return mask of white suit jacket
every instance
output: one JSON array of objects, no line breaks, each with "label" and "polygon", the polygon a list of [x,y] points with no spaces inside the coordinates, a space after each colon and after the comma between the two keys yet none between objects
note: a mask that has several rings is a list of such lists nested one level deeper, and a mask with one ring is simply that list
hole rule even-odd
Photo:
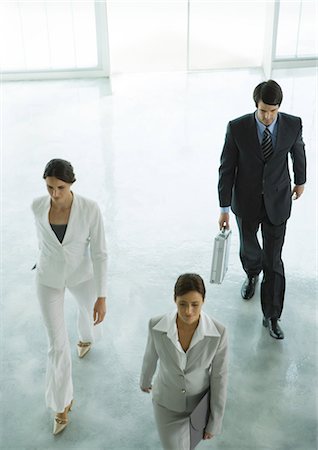
[{"label": "white suit jacket", "polygon": [[227,334],[224,326],[201,311],[199,326],[194,334],[189,348],[186,353],[176,345],[173,335],[172,323],[175,328],[176,313],[169,314],[151,319],[149,323],[149,329],[148,340],[143,361],[140,385],[143,389],[152,386],[152,379],[156,370],[158,358],[160,362],[158,371],[153,386],[153,398],[159,404],[171,410],[181,412],[192,411],[208,388],[210,388],[210,403],[211,413],[206,431],[216,434],[221,431],[226,399],[227,373]]},{"label": "white suit jacket", "polygon": [[97,297],[106,297],[106,278],[107,260],[106,245],[102,218],[100,210],[96,202],[73,193],[73,200],[69,220],[63,241],[61,244],[52,229],[49,222],[50,197],[46,196],[35,199],[32,204],[32,209],[35,217],[39,246],[39,253],[36,265],[37,277],[38,282],[47,286],[55,288],[63,288],[67,286],[73,286],[94,277]]}]

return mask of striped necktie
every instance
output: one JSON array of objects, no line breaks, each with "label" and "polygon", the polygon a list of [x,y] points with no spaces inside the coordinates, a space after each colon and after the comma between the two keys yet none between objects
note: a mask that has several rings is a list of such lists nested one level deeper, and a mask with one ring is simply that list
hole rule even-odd
[{"label": "striped necktie", "polygon": [[271,155],[272,155],[273,151],[272,141],[271,134],[268,128],[266,127],[264,131],[262,143],[261,145],[265,161],[268,160]]}]

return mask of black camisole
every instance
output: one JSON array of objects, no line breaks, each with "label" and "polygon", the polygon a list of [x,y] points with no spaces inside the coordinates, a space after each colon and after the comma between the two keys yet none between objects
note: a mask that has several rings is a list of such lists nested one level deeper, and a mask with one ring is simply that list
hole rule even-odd
[{"label": "black camisole", "polygon": [[50,224],[51,227],[54,232],[60,243],[62,243],[63,239],[64,238],[67,226],[67,224]]}]

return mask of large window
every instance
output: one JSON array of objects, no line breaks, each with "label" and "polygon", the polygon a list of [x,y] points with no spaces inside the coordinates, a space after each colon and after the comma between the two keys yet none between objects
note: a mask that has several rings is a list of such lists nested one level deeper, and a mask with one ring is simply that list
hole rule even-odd
[{"label": "large window", "polygon": [[[289,64],[298,61],[314,63],[318,55],[317,0],[202,0],[19,0],[0,0],[0,68],[3,73],[21,74],[22,79],[28,73],[56,74],[69,72],[68,76],[83,76],[83,72],[92,76],[109,75],[111,69],[111,73],[205,70],[222,68],[263,67],[269,74],[273,64]],[[110,69],[108,50],[110,48]]]},{"label": "large window", "polygon": [[180,70],[205,70],[217,68],[261,66],[264,41],[266,8],[266,2],[230,1],[194,0],[175,0],[168,1],[160,0],[142,1],[120,0],[108,0],[107,4],[108,12],[111,68],[113,73],[126,72]]},{"label": "large window", "polygon": [[87,69],[95,69],[101,66],[99,58],[96,23],[98,25],[98,19],[95,14],[98,3],[94,1],[27,1],[8,1],[0,2],[0,48],[1,72],[22,72],[55,71]]},{"label": "large window", "polygon": [[290,2],[283,1],[279,1],[276,51],[273,59],[289,59],[314,58],[318,58],[318,8],[317,1],[309,1],[295,0]]},{"label": "large window", "polygon": [[227,1],[219,2],[214,1],[190,0],[189,39],[190,45],[189,50],[189,67],[196,70],[205,69],[242,67],[258,67],[262,65],[266,17],[266,2]]},{"label": "large window", "polygon": [[128,72],[138,72],[176,70],[186,70],[187,66],[187,0],[164,1],[160,0],[136,1],[126,0],[109,0],[107,4],[109,27],[111,73]]}]

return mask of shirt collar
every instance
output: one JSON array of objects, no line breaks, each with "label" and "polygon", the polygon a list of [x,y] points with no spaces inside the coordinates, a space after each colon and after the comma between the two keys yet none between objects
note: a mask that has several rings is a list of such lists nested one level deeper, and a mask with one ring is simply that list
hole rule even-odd
[{"label": "shirt collar", "polygon": [[274,121],[267,127],[261,122],[260,121],[257,116],[257,110],[255,113],[255,117],[257,125],[262,135],[264,132],[265,128],[268,128],[271,134],[273,134],[274,130],[276,124],[278,119],[278,114],[276,117]]},{"label": "shirt collar", "polygon": [[[219,337],[220,334],[215,325],[213,321],[205,312],[201,311],[200,320],[197,328],[193,336],[189,349],[206,336],[215,337]],[[160,320],[153,328],[155,330],[167,333],[167,337],[174,343],[178,342],[178,336],[176,322],[177,313],[175,311],[167,314],[163,316]]]},{"label": "shirt collar", "polygon": [[160,320],[153,328],[154,330],[158,331],[165,332],[169,338],[174,337],[176,334],[176,312],[174,311],[164,315]]}]

